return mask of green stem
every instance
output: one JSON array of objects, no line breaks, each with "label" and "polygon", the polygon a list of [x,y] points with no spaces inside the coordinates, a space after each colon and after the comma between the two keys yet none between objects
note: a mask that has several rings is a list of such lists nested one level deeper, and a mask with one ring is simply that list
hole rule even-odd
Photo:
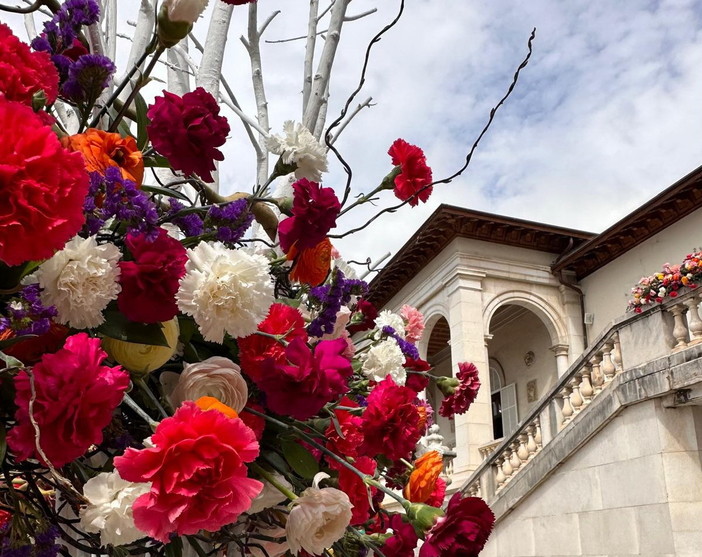
[{"label": "green stem", "polygon": [[169,414],[165,410],[158,399],[153,393],[148,386],[146,382],[143,377],[141,377],[134,380],[139,387],[144,391],[147,396],[155,405],[164,418],[168,418]]},{"label": "green stem", "polygon": [[151,428],[154,430],[159,423],[154,420],[140,408],[138,404],[127,394],[125,393],[123,401],[136,413],[143,419],[144,419]]},{"label": "green stem", "polygon": [[395,177],[401,173],[401,166],[396,166],[382,181],[372,192],[361,197],[356,201],[344,209],[339,214],[340,217],[355,207],[371,200],[378,193],[386,189],[393,189]]},{"label": "green stem", "polygon": [[254,462],[249,464],[249,467],[284,495],[289,499],[293,501],[299,497],[287,488],[278,482],[276,478],[272,474],[256,463]]}]

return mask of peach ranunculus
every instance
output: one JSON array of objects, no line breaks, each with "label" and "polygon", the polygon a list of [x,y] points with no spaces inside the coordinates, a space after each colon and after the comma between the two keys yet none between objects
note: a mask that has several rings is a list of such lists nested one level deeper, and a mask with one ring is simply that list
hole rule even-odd
[{"label": "peach ranunculus", "polygon": [[311,286],[317,286],[323,283],[327,276],[330,270],[332,245],[327,237],[313,248],[306,248],[299,251],[294,245],[287,254],[287,260],[293,260],[293,264],[289,276],[291,280],[307,284]]},{"label": "peach ranunculus", "polygon": [[407,485],[404,492],[405,497],[412,502],[419,503],[424,503],[431,495],[434,490],[436,482],[443,468],[443,456],[437,451],[429,451],[417,459],[414,464],[414,469],[411,474]]},{"label": "peach ranunculus", "polygon": [[144,164],[142,154],[138,149],[135,139],[131,137],[122,138],[119,133],[111,133],[96,129],[89,129],[82,133],[62,138],[63,145],[70,150],[81,152],[85,162],[86,168],[89,172],[96,171],[102,173],[111,166],[120,168],[123,178],[135,182],[139,187],[142,183],[144,172]]}]

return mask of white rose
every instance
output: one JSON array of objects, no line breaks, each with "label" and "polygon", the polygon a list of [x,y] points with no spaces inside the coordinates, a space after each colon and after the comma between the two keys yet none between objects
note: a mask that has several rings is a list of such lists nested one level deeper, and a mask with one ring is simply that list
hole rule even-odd
[{"label": "white rose", "polygon": [[147,535],[135,526],[132,511],[133,505],[136,499],[150,490],[150,483],[132,483],[121,478],[117,472],[111,473],[101,473],[87,481],[84,487],[84,495],[89,501],[89,505],[80,511],[80,525],[88,532],[100,533],[102,545],[125,545]]},{"label": "white rose", "polygon": [[363,358],[362,371],[366,376],[376,381],[381,381],[390,375],[397,385],[403,386],[406,381],[406,371],[404,367],[405,357],[397,343],[394,339],[390,338],[381,342],[370,348]]},{"label": "white rose", "polygon": [[352,505],[347,494],[335,488],[318,488],[319,477],[328,475],[320,473],[315,477],[314,486],[306,489],[299,498],[295,500],[287,520],[286,529],[287,539],[291,553],[296,556],[301,549],[315,555],[320,555],[334,543],[343,537],[352,517]]},{"label": "white rose", "polygon": [[164,5],[168,11],[168,20],[175,22],[180,22],[193,23],[197,20],[208,5],[208,0],[165,0]]},{"label": "white rose", "polygon": [[227,358],[215,356],[194,364],[185,364],[183,371],[179,376],[172,372],[164,372],[161,376],[161,381],[165,388],[170,402],[174,407],[178,407],[186,400],[196,400],[204,396],[213,397],[233,409],[238,413],[242,411],[248,399],[248,388],[246,382],[241,374],[239,366]]}]

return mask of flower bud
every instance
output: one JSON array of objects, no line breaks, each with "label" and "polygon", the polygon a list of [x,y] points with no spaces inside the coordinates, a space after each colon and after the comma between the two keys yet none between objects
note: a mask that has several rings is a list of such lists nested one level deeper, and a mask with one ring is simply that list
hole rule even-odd
[{"label": "flower bud", "polygon": [[444,512],[439,508],[434,507],[421,503],[408,503],[405,508],[406,514],[408,518],[418,535],[423,537],[424,533],[430,529],[434,524],[437,518],[444,516]]},{"label": "flower bud", "polygon": [[200,0],[166,0],[159,10],[157,22],[157,32],[159,41],[161,45],[167,48],[174,46],[190,32],[194,22],[200,15],[207,3],[205,0],[202,10],[197,11]]},{"label": "flower bud", "polygon": [[460,384],[459,380],[453,377],[437,377],[436,380],[436,385],[445,396],[450,396],[454,394],[456,389]]}]

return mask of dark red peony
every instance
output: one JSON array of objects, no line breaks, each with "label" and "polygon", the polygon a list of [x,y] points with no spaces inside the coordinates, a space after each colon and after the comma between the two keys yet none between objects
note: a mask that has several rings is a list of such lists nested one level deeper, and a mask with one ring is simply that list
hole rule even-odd
[{"label": "dark red peony", "polygon": [[455,389],[454,393],[444,399],[439,410],[439,415],[449,418],[453,418],[455,414],[462,414],[466,412],[476,397],[480,387],[479,373],[475,365],[467,362],[458,363],[459,369],[455,377],[459,380],[459,384]]},{"label": "dark red peony", "polygon": [[410,144],[401,139],[397,139],[392,145],[388,152],[392,159],[393,165],[401,167],[401,173],[394,178],[394,194],[402,201],[409,199],[410,206],[416,206],[420,200],[425,203],[430,196],[433,188],[429,185],[432,181],[432,173],[431,168],[427,166],[425,155],[421,148]]},{"label": "dark red peony", "polygon": [[179,241],[169,236],[165,229],[160,229],[157,238],[153,241],[149,241],[145,233],[127,235],[125,243],[134,260],[119,262],[121,270],[120,283],[122,288],[117,300],[119,310],[131,321],[147,323],[163,322],[172,319],[178,312],[175,296],[179,287],[179,279],[184,275],[187,256],[186,250]]},{"label": "dark red peony", "polygon": [[290,416],[296,419],[303,420],[310,418],[320,411],[324,405],[348,391],[347,382],[353,371],[350,362],[343,354],[348,346],[345,339],[320,341],[312,351],[301,338],[294,338],[285,349],[286,364],[281,364],[270,358],[261,363],[262,374],[255,381],[257,385],[265,394],[268,408],[279,414]]},{"label": "dark red peony", "polygon": [[419,557],[477,557],[487,541],[494,525],[495,517],[488,505],[482,499],[475,497],[462,498],[462,492],[457,492],[449,502],[445,516],[438,518],[435,524],[428,532],[424,543],[419,552]]},{"label": "dark red peony", "polygon": [[420,420],[420,414],[415,404],[416,394],[412,389],[403,386],[399,386],[388,376],[374,388],[368,397],[367,407],[362,416],[362,425],[361,430],[364,436],[364,442],[360,452],[372,457],[382,454],[391,460],[397,460],[408,457],[421,437]]},{"label": "dark red peony", "polygon": [[156,151],[167,158],[173,168],[187,175],[196,174],[209,183],[215,181],[210,173],[216,169],[214,162],[225,160],[222,152],[217,149],[225,143],[230,127],[225,117],[219,115],[220,108],[214,97],[202,88],[198,88],[181,97],[163,90],[163,97],[156,97],[154,104],[149,107],[147,115],[150,120],[148,134]]},{"label": "dark red peony", "polygon": [[415,549],[418,541],[418,537],[413,526],[407,522],[403,522],[403,514],[396,514],[391,517],[389,525],[393,532],[393,536],[388,539],[382,547],[383,554],[387,557],[414,557],[415,553]]},{"label": "dark red peony", "polygon": [[271,359],[275,362],[281,364],[286,364],[285,351],[285,343],[297,338],[307,341],[306,324],[299,310],[284,304],[276,303],[270,306],[268,317],[258,325],[258,330],[269,335],[279,335],[284,342],[280,342],[269,336],[264,336],[256,334],[237,339],[241,368],[244,373],[254,380],[261,376],[261,365],[264,360]]},{"label": "dark red peony", "polygon": [[341,205],[332,188],[322,187],[317,183],[303,178],[293,184],[293,197],[292,216],[280,222],[278,229],[279,238],[281,249],[287,254],[294,244],[298,250],[312,248],[324,240],[330,229],[336,225],[336,219],[341,209]]},{"label": "dark red peony", "polygon": [[15,101],[31,106],[35,94],[43,91],[47,104],[51,104],[57,99],[59,78],[58,72],[47,52],[33,52],[28,45],[19,40],[7,25],[0,23],[0,93],[3,93],[8,100]]},{"label": "dark red peony", "polygon": [[0,127],[3,131],[3,140],[0,144],[0,261],[12,266],[31,260],[39,260],[49,258],[80,230],[84,222],[83,204],[90,183],[80,153],[70,153],[62,148],[54,132],[28,106],[7,100],[0,95]]},{"label": "dark red peony", "polygon": [[193,402],[186,400],[173,416],[161,421],[151,438],[153,447],[140,450],[129,448],[123,456],[114,458],[114,465],[123,479],[134,482],[148,482],[152,484],[149,492],[139,497],[133,505],[134,520],[137,527],[159,541],[167,543],[171,534],[184,535],[196,534],[202,529],[215,532],[224,526],[235,522],[239,515],[250,508],[252,499],[258,495],[263,487],[260,481],[247,477],[246,463],[254,461],[259,453],[259,447],[253,432],[241,419],[228,417],[218,410],[202,410]]},{"label": "dark red peony", "polygon": [[[36,395],[33,405],[33,416],[40,430],[40,446],[47,458],[55,467],[61,467],[83,455],[91,445],[101,443],[103,438],[102,430],[111,423],[113,410],[120,404],[130,381],[128,374],[118,366],[113,368],[100,364],[108,356],[101,348],[99,339],[90,337],[84,332],[67,338],[64,347],[53,354],[45,354],[32,370]],[[29,375],[23,370],[14,379],[16,391],[15,400],[17,407],[15,418],[17,423],[7,435],[8,445],[14,452],[18,460],[33,458],[43,460],[36,448],[34,428],[29,416],[29,403],[32,393]]]}]

